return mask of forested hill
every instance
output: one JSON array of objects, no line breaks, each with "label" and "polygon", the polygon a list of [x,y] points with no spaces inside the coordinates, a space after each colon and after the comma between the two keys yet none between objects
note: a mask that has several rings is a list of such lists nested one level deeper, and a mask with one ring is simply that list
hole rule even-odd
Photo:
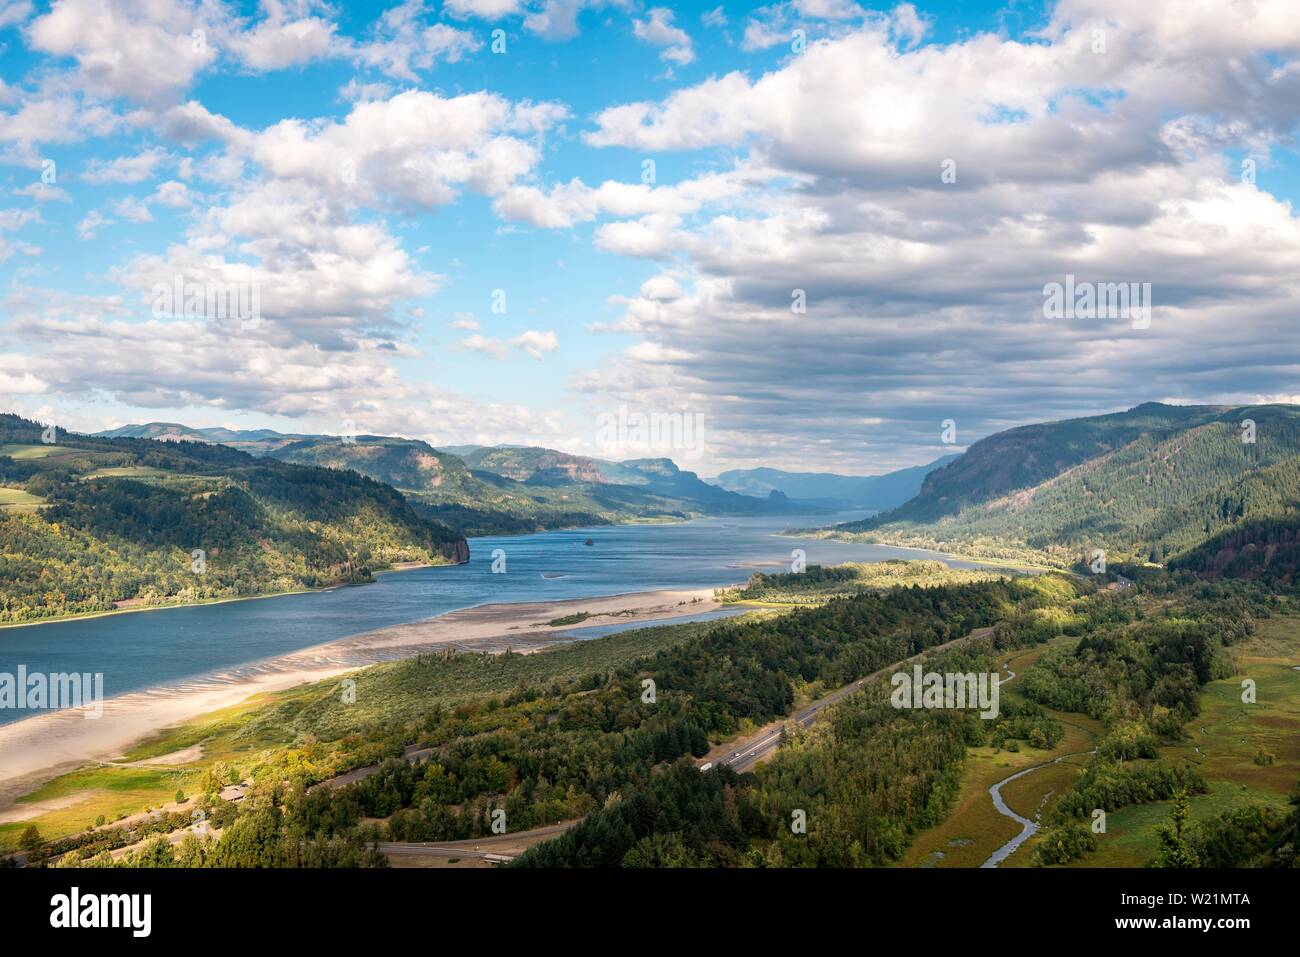
[{"label": "forested hill", "polygon": [[424,441],[362,434],[346,442],[334,437],[308,438],[266,453],[280,460],[358,471],[403,491],[423,514],[437,517],[471,535],[501,534],[646,519],[682,519],[701,514],[752,514],[775,509],[773,505],[715,487],[680,469],[667,458],[614,463],[538,448],[460,447],[455,454],[433,448]]},{"label": "forested hill", "polygon": [[1145,404],[1124,413],[1012,429],[975,443],[959,460],[929,475],[920,493],[904,506],[862,522],[837,527],[836,532],[898,542],[935,543],[970,551],[1008,556],[1019,546],[1071,562],[1088,549],[1103,548],[1114,558],[1166,561],[1241,523],[1290,515],[1300,503],[1300,412],[1293,406],[1185,407]]},{"label": "forested hill", "polygon": [[79,436],[62,431],[43,435],[41,426],[13,415],[0,415],[0,624],[125,607],[226,598],[369,580],[373,572],[400,562],[454,563],[469,557],[464,537],[444,524],[421,516],[397,490],[358,474],[258,458],[222,445]]}]

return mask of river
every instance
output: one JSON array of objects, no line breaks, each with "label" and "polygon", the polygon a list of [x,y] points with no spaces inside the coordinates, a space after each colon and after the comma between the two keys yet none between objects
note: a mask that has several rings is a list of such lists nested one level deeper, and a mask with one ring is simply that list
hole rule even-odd
[{"label": "river", "polygon": [[[746,580],[759,562],[790,562],[791,549],[804,548],[809,564],[925,557],[944,559],[959,567],[973,567],[932,552],[883,546],[774,536],[784,529],[860,518],[865,512],[830,517],[782,516],[700,519],[677,524],[640,524],[545,532],[531,535],[471,539],[471,561],[461,566],[425,568],[381,575],[375,583],[262,599],[153,610],[0,629],[0,673],[16,674],[21,664],[31,673],[102,673],[107,697],[229,672],[252,663],[382,627],[417,621],[481,604],[595,597],[665,588],[722,586]],[[505,552],[505,573],[492,573],[494,550]],[[21,718],[25,712],[0,708],[0,725]]]}]

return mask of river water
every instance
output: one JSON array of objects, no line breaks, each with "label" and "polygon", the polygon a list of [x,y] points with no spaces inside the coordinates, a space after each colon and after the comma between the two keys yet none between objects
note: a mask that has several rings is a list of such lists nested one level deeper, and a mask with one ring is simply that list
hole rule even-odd
[{"label": "river water", "polygon": [[[760,562],[789,563],[792,549],[804,548],[809,564],[927,557],[941,558],[958,567],[970,566],[929,551],[775,536],[781,530],[863,517],[863,512],[830,517],[776,516],[701,519],[673,525],[629,525],[546,532],[533,535],[471,539],[471,561],[461,566],[428,568],[381,575],[376,583],[287,596],[122,614],[0,630],[0,673],[15,674],[21,664],[30,673],[103,673],[106,697],[183,682],[378,628],[417,621],[481,604],[595,597],[655,589],[721,586],[745,581]],[[0,725],[20,718],[24,711],[0,707]],[[505,573],[493,573],[493,552],[504,551]],[[593,637],[610,629],[575,631],[574,636]]]}]

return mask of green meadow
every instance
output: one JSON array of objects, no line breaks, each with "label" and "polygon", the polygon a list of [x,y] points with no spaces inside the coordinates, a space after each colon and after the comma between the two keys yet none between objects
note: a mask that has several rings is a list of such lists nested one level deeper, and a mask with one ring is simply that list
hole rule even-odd
[{"label": "green meadow", "polygon": [[[1187,740],[1160,749],[1160,756],[1171,764],[1191,763],[1196,766],[1209,785],[1209,793],[1190,798],[1192,820],[1200,822],[1246,805],[1265,804],[1286,812],[1290,796],[1300,778],[1300,670],[1300,618],[1282,617],[1259,621],[1257,635],[1233,649],[1238,675],[1206,684],[1201,693],[1201,714],[1186,726]],[[1109,814],[1096,851],[1073,863],[1075,867],[1142,867],[1157,853],[1156,825],[1169,820],[1169,801],[1125,807]],[[1242,681],[1248,678],[1256,683],[1256,703],[1242,703]],[[1257,763],[1256,754],[1273,756],[1270,764]]]}]

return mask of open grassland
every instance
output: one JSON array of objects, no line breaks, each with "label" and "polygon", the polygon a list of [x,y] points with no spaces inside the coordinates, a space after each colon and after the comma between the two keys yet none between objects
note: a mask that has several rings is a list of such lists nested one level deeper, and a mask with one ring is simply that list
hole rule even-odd
[{"label": "open grassland", "polygon": [[[901,861],[902,866],[979,867],[991,854],[1021,831],[1021,825],[997,812],[987,789],[1019,771],[1037,765],[1046,766],[1003,787],[1002,795],[1010,809],[1028,818],[1046,814],[1077,777],[1086,753],[1091,750],[1100,734],[1100,724],[1089,717],[1045,709],[1046,713],[1062,722],[1065,734],[1055,748],[1042,750],[1017,741],[1019,752],[989,746],[968,748],[961,790],[954,810],[945,821],[917,836]],[[1073,639],[1061,638],[1041,647],[1011,653],[1006,660],[1012,672],[1021,675],[1050,645]],[[1031,839],[999,866],[1025,866],[1028,862]],[[1014,681],[999,688],[1003,699],[1020,699]],[[1048,763],[1062,756],[1060,764]]]},{"label": "open grassland", "polygon": [[[1193,821],[1204,821],[1236,808],[1265,803],[1285,812],[1288,798],[1300,778],[1300,670],[1300,618],[1282,617],[1260,621],[1257,635],[1233,650],[1239,674],[1207,684],[1201,692],[1201,715],[1187,726],[1188,740],[1161,748],[1159,753],[1170,765],[1188,762],[1196,766],[1209,785],[1209,794],[1192,796],[1190,803]],[[1107,832],[1099,837],[1099,849],[1077,861],[1075,866],[1107,867],[1144,866],[1157,852],[1155,825],[1168,821],[1169,801],[1144,805],[1126,807],[1107,816]],[[1247,678],[1256,682],[1256,704],[1242,703],[1242,681]],[[1256,753],[1272,755],[1272,764],[1255,763]]]},{"label": "open grassland", "polygon": [[27,460],[38,459],[75,454],[76,450],[65,448],[56,444],[44,445],[16,444],[0,445],[0,455],[17,460]]},{"label": "open grassland", "polygon": [[99,469],[83,476],[85,480],[105,478],[126,478],[139,480],[172,478],[177,479],[194,479],[198,477],[163,470],[146,466],[124,466]]},{"label": "open grassland", "polygon": [[198,780],[198,771],[193,767],[155,768],[98,765],[86,767],[53,780],[20,800],[14,809],[21,810],[25,803],[47,802],[53,807],[36,816],[0,825],[0,852],[9,852],[17,849],[22,832],[30,825],[36,825],[46,839],[69,836],[94,826],[101,816],[108,823],[173,800],[178,789],[191,793],[191,783]]},{"label": "open grassland", "polygon": [[11,511],[19,511],[28,512],[33,511],[45,504],[45,499],[18,488],[0,487],[0,509]]}]

